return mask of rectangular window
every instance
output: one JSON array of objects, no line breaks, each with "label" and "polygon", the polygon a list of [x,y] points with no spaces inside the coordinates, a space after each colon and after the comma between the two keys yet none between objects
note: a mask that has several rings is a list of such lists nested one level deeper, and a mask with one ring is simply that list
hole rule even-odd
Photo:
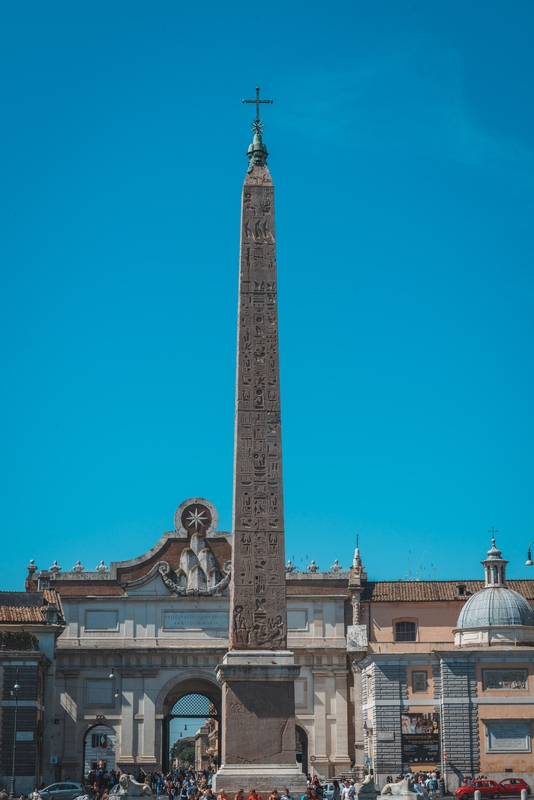
[{"label": "rectangular window", "polygon": [[428,675],[427,671],[413,671],[412,674],[412,691],[415,693],[426,693],[428,690]]},{"label": "rectangular window", "polygon": [[416,623],[409,621],[395,622],[395,641],[400,642],[412,642],[416,641]]},{"label": "rectangular window", "polygon": [[486,752],[489,753],[531,752],[530,719],[519,719],[513,720],[484,720],[486,728]]}]

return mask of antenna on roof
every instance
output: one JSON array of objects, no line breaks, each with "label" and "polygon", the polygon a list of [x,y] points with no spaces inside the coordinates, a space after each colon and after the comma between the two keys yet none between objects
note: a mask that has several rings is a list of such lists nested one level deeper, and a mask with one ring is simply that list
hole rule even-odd
[{"label": "antenna on roof", "polygon": [[409,549],[406,563],[407,567],[407,572],[405,576],[405,580],[409,581],[413,580],[411,566],[411,552]]},{"label": "antenna on roof", "polygon": [[423,560],[425,555],[428,554],[428,551],[424,551],[416,568],[416,580],[423,580],[425,577],[426,568],[423,565]]}]

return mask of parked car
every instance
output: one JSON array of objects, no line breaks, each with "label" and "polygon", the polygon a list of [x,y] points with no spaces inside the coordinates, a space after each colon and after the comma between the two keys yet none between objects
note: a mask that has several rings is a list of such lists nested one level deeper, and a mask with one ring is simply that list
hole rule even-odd
[{"label": "parked car", "polygon": [[[69,800],[73,800],[81,795],[85,794],[85,789],[81,783],[68,782],[54,783],[43,789],[39,790],[42,800]],[[32,797],[28,794],[28,798]]]},{"label": "parked car", "polygon": [[520,795],[521,791],[525,789],[530,796],[531,788],[522,778],[507,778],[499,783],[500,790],[500,794],[505,796],[512,795]]},{"label": "parked car", "polygon": [[323,800],[332,800],[334,792],[334,785],[331,781],[327,783],[323,784]]},{"label": "parked car", "polygon": [[482,797],[487,797],[496,798],[500,797],[500,785],[495,780],[483,779],[473,781],[467,786],[463,786],[457,789],[454,796],[463,800],[467,800],[467,798],[473,798],[476,790],[480,791]]}]

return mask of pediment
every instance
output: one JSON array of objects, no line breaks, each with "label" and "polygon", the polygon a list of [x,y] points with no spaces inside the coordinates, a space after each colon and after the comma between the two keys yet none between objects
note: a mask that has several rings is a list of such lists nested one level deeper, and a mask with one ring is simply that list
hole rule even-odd
[{"label": "pediment", "polygon": [[215,508],[205,499],[194,498],[181,504],[175,515],[175,521],[186,532],[186,536],[167,537],[158,551],[154,547],[146,560],[137,559],[132,562],[123,562],[117,565],[117,574],[122,587],[130,594],[172,594],[178,596],[207,596],[223,594],[229,585],[230,577],[230,547],[226,536],[214,535],[213,527],[217,518]]},{"label": "pediment", "polygon": [[[217,571],[220,580],[225,575],[224,564],[231,559],[231,537],[229,533],[218,532],[216,528],[218,517],[215,507],[205,498],[191,498],[180,504],[175,514],[175,530],[165,533],[154,547],[140,557],[126,561],[112,563],[110,571],[114,570],[118,580],[124,588],[143,584],[159,563],[166,563],[170,569],[166,573],[171,581],[181,587],[187,587],[187,582],[196,583],[203,588],[204,581],[208,587],[214,583],[213,569]],[[197,570],[192,571],[198,564],[202,573]]]}]

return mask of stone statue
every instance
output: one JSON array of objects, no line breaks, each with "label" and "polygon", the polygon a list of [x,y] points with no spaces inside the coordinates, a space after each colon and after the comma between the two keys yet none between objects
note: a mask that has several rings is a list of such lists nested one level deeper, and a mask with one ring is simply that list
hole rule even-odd
[{"label": "stone statue", "polygon": [[414,793],[414,779],[411,777],[406,777],[401,781],[394,783],[389,783],[384,786],[381,792],[381,796],[390,795],[396,796],[407,795]]},{"label": "stone statue", "polygon": [[135,780],[128,774],[122,774],[119,779],[120,788],[118,794],[122,796],[134,797],[143,796],[152,796],[152,791],[149,785],[144,783],[140,783]]},{"label": "stone statue", "polygon": [[371,775],[367,775],[361,784],[357,785],[355,789],[355,800],[376,800],[377,796],[379,793],[374,783],[374,777]]}]

